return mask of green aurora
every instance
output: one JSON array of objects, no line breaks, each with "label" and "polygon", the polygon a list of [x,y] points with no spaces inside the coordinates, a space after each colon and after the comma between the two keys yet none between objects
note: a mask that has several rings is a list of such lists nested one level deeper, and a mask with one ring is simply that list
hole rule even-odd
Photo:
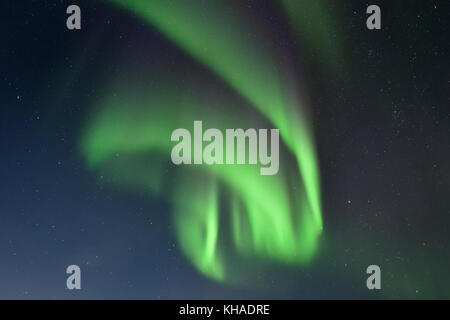
[{"label": "green aurora", "polygon": [[[232,262],[228,248],[232,245],[235,254],[246,259],[260,259],[293,265],[309,263],[318,250],[318,242],[322,229],[319,168],[312,133],[306,112],[306,97],[295,89],[297,82],[282,63],[283,54],[267,45],[270,35],[258,29],[249,19],[224,1],[190,2],[176,1],[110,0],[108,1],[136,14],[161,32],[181,49],[205,66],[237,94],[227,96],[194,89],[202,86],[201,79],[195,84],[178,83],[175,75],[149,75],[160,82],[156,89],[141,83],[137,77],[123,77],[99,103],[99,110],[89,120],[82,135],[81,149],[90,169],[98,171],[115,183],[128,188],[149,190],[152,196],[166,198],[172,208],[176,234],[182,251],[197,269],[208,277],[221,281],[233,282],[236,276],[230,272]],[[282,142],[280,153],[280,172],[274,176],[260,176],[258,167],[247,165],[205,165],[192,168],[174,166],[170,163],[171,133],[175,128],[191,128],[193,120],[202,120],[205,126],[217,128],[244,128],[268,126],[279,128]],[[176,183],[167,182],[168,171]]]}]

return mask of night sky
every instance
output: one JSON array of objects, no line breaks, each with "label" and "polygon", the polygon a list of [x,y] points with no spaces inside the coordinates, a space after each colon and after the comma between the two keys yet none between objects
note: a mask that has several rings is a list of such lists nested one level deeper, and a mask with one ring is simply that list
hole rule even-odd
[{"label": "night sky", "polygon": [[[290,71],[298,80],[292,89],[304,98],[317,153],[323,226],[314,257],[306,263],[296,264],[252,259],[242,262],[228,255],[224,265],[239,265],[243,275],[238,282],[216,281],[197,268],[182,249],[172,217],[171,191],[176,189],[190,197],[189,185],[179,186],[176,177],[186,169],[174,168],[168,156],[155,158],[142,150],[130,163],[157,171],[167,189],[164,195],[151,194],[140,185],[134,177],[124,183],[108,173],[109,167],[90,168],[82,144],[96,113],[105,109],[105,97],[116,99],[126,92],[153,113],[159,110],[141,97],[148,91],[163,92],[184,102],[199,96],[218,103],[207,106],[220,119],[232,113],[247,121],[267,124],[245,95],[246,90],[258,93],[257,86],[241,89],[239,80],[234,83],[177,43],[161,28],[111,1],[1,1],[0,98],[1,113],[0,150],[1,159],[0,244],[0,299],[261,299],[450,299],[450,134],[449,1],[323,1],[321,14],[298,14],[309,22],[296,24],[277,1],[227,1],[219,7],[231,8],[223,17],[231,16],[251,28],[245,31],[226,19],[209,19],[230,28],[230,39],[223,38],[224,54],[236,55],[230,46],[241,33],[243,39],[261,39],[268,51],[281,52]],[[80,5],[82,14],[82,30],[69,31],[66,27],[66,7],[71,4]],[[366,287],[366,267],[373,264],[379,265],[382,273],[382,289],[369,291]],[[82,290],[66,289],[66,267],[74,263],[82,269]],[[366,9],[369,4],[379,4],[382,14],[382,30],[368,30]],[[231,212],[227,204],[230,194],[223,192],[221,196],[220,233],[230,227],[223,223]],[[214,13],[215,3],[198,0],[193,7],[202,18]],[[167,105],[168,114],[189,113],[183,105]],[[126,137],[120,116],[114,123],[117,135]],[[279,165],[290,174],[296,166],[287,160]],[[119,110],[133,115],[137,110],[125,104]],[[302,34],[298,29],[309,27],[320,31]],[[263,79],[269,89],[276,80]],[[220,61],[213,57],[214,65],[222,71]],[[233,251],[232,245],[224,240],[226,251]],[[251,78],[254,68],[242,72]],[[201,43],[203,50],[215,50]],[[225,75],[232,65],[223,67]],[[289,190],[290,197],[298,190]]]}]

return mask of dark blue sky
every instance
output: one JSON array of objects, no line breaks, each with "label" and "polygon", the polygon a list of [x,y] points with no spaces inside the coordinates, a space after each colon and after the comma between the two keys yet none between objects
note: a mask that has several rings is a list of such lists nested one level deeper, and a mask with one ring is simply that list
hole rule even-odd
[{"label": "dark blue sky", "polygon": [[[311,267],[294,269],[278,266],[254,271],[262,281],[256,286],[244,283],[234,287],[213,282],[197,272],[183,256],[175,240],[167,202],[99,183],[99,177],[87,170],[78,150],[80,134],[85,119],[95,101],[103,94],[107,83],[128,66],[167,66],[168,72],[198,68],[200,74],[205,71],[158,32],[139,20],[101,2],[76,0],[82,9],[82,31],[68,31],[65,26],[67,1],[1,1],[0,26],[2,45],[0,51],[0,154],[1,158],[0,209],[0,298],[152,299],[181,298],[384,298],[383,294],[370,292],[365,288],[365,265],[380,264],[388,297],[411,298],[449,297],[450,229],[450,151],[450,88],[448,31],[449,7],[447,1],[409,1],[410,5],[392,4],[388,1],[378,1],[383,11],[383,31],[369,33],[365,28],[365,1],[325,1],[342,22],[346,61],[343,74],[328,76],[311,57],[304,57],[307,84],[314,105],[313,116],[321,169],[325,228],[321,253]],[[75,263],[82,268],[82,291],[70,291],[65,288],[65,268]],[[280,14],[270,1],[249,1],[263,18]],[[284,32],[288,29],[279,16],[270,26]]]}]

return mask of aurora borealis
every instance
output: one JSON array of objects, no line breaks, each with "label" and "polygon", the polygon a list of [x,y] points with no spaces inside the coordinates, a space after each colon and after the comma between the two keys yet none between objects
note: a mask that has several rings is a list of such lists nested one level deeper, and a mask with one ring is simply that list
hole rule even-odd
[{"label": "aurora borealis", "polygon": [[[242,22],[223,14],[232,8],[219,1],[211,4],[211,8],[206,8],[208,14],[199,15],[202,11],[193,4],[164,2],[130,1],[126,6],[163,30],[167,35],[201,62],[209,67],[247,100],[281,132],[281,136],[287,148],[291,150],[299,166],[298,179],[303,179],[303,184],[295,182],[297,193],[288,193],[286,175],[295,176],[292,167],[276,177],[259,177],[249,166],[214,166],[209,169],[234,192],[233,201],[227,201],[231,211],[234,244],[244,253],[263,256],[290,263],[310,260],[315,251],[316,243],[322,229],[322,224],[318,167],[311,134],[307,124],[306,115],[301,113],[300,99],[294,100],[287,84],[282,81],[283,72],[277,71],[277,60],[267,50],[276,51],[270,48],[264,48],[264,42],[244,38],[241,31],[249,28]],[[115,98],[121,102],[105,101],[105,114],[91,124],[84,142],[84,151],[88,159],[104,159],[119,153],[131,152],[137,154],[155,149],[167,151],[173,143],[167,139],[174,128],[183,127],[192,119],[200,119],[215,127],[224,127],[221,123],[208,118],[201,98],[191,95],[188,102],[182,100],[175,102],[152,96],[139,96],[140,104],[134,115],[130,108],[138,95],[132,94],[133,99],[122,98],[120,93]],[[174,197],[177,232],[180,243],[186,254],[201,271],[214,278],[225,279],[225,267],[219,261],[220,250],[216,244],[219,231],[217,195],[204,192],[205,187],[201,187],[197,194],[189,181],[184,183],[179,181],[173,194],[187,194],[182,197]],[[218,101],[227,112],[233,114],[232,106],[223,101]],[[172,90],[170,82],[164,90],[178,96],[177,86]],[[231,115],[228,128],[237,122]],[[225,27],[230,24],[240,27],[230,30]],[[166,111],[165,108],[175,108],[177,113]],[[240,227],[245,219],[248,224],[247,228]],[[115,104],[119,112],[110,111]],[[224,24],[217,24],[218,15]],[[211,186],[205,190],[215,190],[216,186]],[[247,123],[240,121],[243,127],[248,127]],[[126,2],[116,1],[122,6]],[[189,180],[198,180],[193,176]]]},{"label": "aurora borealis", "polygon": [[[449,257],[449,149],[448,84],[444,70],[448,63],[443,2],[412,1],[408,8],[381,0],[383,30],[369,32],[365,26],[365,1],[298,0],[197,0],[193,1],[119,0],[76,1],[82,12],[82,30],[70,31],[65,28],[67,0],[53,2],[1,3],[5,15],[3,32],[1,104],[1,153],[4,159],[0,228],[0,298],[256,299],[364,298],[373,299],[423,299],[450,298]],[[279,171],[274,175],[261,175],[260,164],[176,165],[171,162],[172,132],[179,127],[193,130],[194,121],[202,121],[204,131],[213,127],[223,132],[231,128],[279,129]],[[82,288],[78,293],[64,291],[65,268],[72,263],[80,266],[83,275]],[[383,289],[370,291],[365,287],[367,265],[380,265]]]}]

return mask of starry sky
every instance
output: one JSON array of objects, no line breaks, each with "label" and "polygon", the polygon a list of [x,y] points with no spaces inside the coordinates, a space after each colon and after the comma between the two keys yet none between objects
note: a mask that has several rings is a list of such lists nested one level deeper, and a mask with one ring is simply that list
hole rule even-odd
[{"label": "starry sky", "polygon": [[[145,16],[142,8],[122,8],[116,1],[1,1],[0,120],[1,187],[0,216],[0,299],[405,299],[450,299],[450,198],[450,144],[449,1],[443,1],[341,1],[323,0],[318,8],[307,4],[290,7],[274,1],[233,1],[212,3],[198,0],[186,16],[198,14],[210,23],[209,31],[229,27],[230,38],[211,43],[209,48],[199,41],[200,52],[177,38],[178,34],[165,24],[165,15]],[[232,282],[214,280],[197,267],[180,242],[179,229],[173,219],[170,197],[151,194],[132,178],[132,188],[116,181],[110,171],[90,169],[81,145],[95,114],[108,107],[104,97],[122,99],[124,90],[134,100],[142,101],[142,91],[166,92],[168,96],[183,96],[183,103],[207,95],[206,101],[218,101],[210,107],[219,119],[227,118],[231,109],[241,117],[226,120],[263,122],[252,107],[264,93],[255,85],[246,87],[228,71],[235,66],[232,60],[223,60],[224,65],[204,53],[218,43],[231,57],[241,39],[251,39],[265,48],[256,55],[258,66],[266,67],[273,52],[281,53],[291,76],[299,80],[287,82],[308,106],[300,111],[306,116],[317,154],[323,227],[314,255],[308,263],[294,264],[254,259],[242,262],[233,255],[227,257],[227,264],[239,265],[245,277]],[[168,156],[163,165],[142,150],[138,164],[155,168],[168,190],[189,193],[189,185],[178,185]],[[382,9],[382,30],[370,31],[366,28],[366,7],[377,3]],[[82,30],[70,31],[66,28],[66,7],[71,4],[80,5],[82,14]],[[66,267],[72,264],[79,265],[82,271],[82,290],[66,290]],[[382,272],[382,289],[370,291],[366,288],[366,267],[373,264],[379,265]],[[114,118],[118,134],[134,140],[120,130],[124,120]],[[214,12],[225,8],[222,18],[206,19]],[[125,103],[120,112],[133,114],[137,111]],[[220,211],[221,220],[231,213],[225,204]],[[275,79],[263,78],[270,89],[277,85]],[[186,110],[186,114],[195,112],[180,105],[166,107]],[[295,167],[290,160],[282,163],[291,171]],[[201,199],[195,203],[206,208],[208,202]],[[225,203],[230,194],[224,193],[220,196]],[[231,244],[225,241],[224,248],[231,250]],[[159,111],[149,103],[150,112]],[[298,191],[288,189],[290,197]]]}]

